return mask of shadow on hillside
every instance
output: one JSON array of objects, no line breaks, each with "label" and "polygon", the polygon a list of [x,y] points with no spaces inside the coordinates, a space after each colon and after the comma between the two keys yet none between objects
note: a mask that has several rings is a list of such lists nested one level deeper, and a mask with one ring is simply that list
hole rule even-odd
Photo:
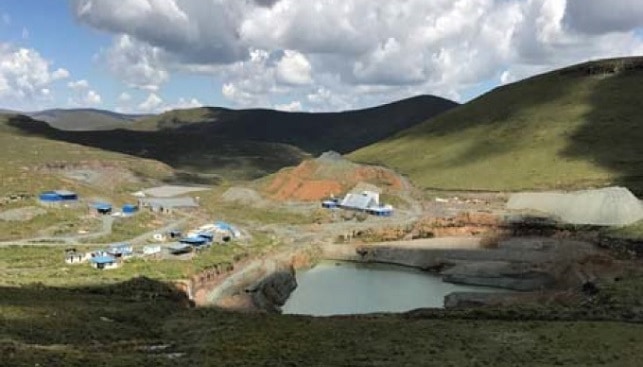
[{"label": "shadow on hillside", "polygon": [[420,96],[387,105],[364,110],[335,113],[290,113],[268,110],[231,110],[216,108],[205,108],[194,111],[175,111],[160,115],[147,122],[153,131],[116,130],[106,131],[60,131],[38,122],[28,122],[18,116],[7,123],[26,133],[96,148],[160,161],[184,172],[215,173],[228,178],[251,179],[267,175],[285,167],[297,165],[310,154],[317,155],[329,149],[345,153],[380,140],[456,106],[454,102],[432,96]]},{"label": "shadow on hillside", "polygon": [[7,124],[23,133],[109,151],[160,161],[183,173],[181,178],[187,181],[218,181],[216,177],[207,177],[215,174],[230,179],[254,179],[276,171],[286,166],[298,165],[307,155],[292,146],[244,140],[232,140],[212,138],[205,134],[180,130],[162,131],[140,131],[122,130],[73,132],[56,130],[43,123],[32,121],[26,121],[18,116],[10,119]]},{"label": "shadow on hillside", "polygon": [[643,195],[643,105],[641,99],[643,92],[643,57],[621,61],[608,61],[592,67],[578,68],[575,72],[586,76],[591,74],[602,79],[592,93],[590,99],[591,111],[585,115],[585,120],[581,128],[575,131],[571,137],[571,144],[562,154],[568,157],[581,158],[599,165],[615,173],[618,177],[614,184],[625,186],[639,196]]},{"label": "shadow on hillside", "polygon": [[3,318],[1,324],[0,339],[17,343],[40,345],[54,344],[63,345],[72,345],[78,348],[106,345],[117,343],[134,347],[143,343],[155,343],[162,335],[162,320],[173,313],[189,307],[189,302],[184,294],[166,284],[146,278],[136,278],[119,284],[74,288],[60,288],[37,285],[29,285],[17,287],[0,286],[0,308]]}]

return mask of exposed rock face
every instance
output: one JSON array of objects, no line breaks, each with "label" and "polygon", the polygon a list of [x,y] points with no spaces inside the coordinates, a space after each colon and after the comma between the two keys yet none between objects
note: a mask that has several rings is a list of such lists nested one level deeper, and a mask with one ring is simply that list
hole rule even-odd
[{"label": "exposed rock face", "polygon": [[283,306],[292,292],[296,289],[297,285],[294,268],[291,265],[289,268],[273,273],[269,276],[261,281],[257,285],[252,291],[252,298],[253,302],[258,309],[277,313],[281,312],[281,306]]},{"label": "exposed rock face", "polygon": [[479,262],[477,263],[460,264],[442,272],[443,280],[447,282],[463,284],[485,286],[515,290],[520,291],[530,291],[546,289],[554,285],[556,281],[553,275],[549,272],[541,270],[531,264],[527,264],[499,262]]},{"label": "exposed rock face", "polygon": [[502,304],[507,299],[514,297],[516,294],[508,293],[492,293],[470,292],[454,292],[447,295],[444,300],[444,308],[468,308],[488,306],[497,306]]}]

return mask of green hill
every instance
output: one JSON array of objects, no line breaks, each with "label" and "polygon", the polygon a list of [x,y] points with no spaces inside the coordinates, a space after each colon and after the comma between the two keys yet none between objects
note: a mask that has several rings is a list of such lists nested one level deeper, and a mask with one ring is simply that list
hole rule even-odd
[{"label": "green hill", "polygon": [[345,153],[378,141],[457,106],[457,103],[436,96],[418,96],[412,98],[368,109],[331,113],[298,113],[259,109],[243,110],[236,110],[208,107],[193,109],[171,111],[160,115],[147,118],[133,124],[131,129],[147,131],[171,131],[236,140],[240,139],[276,143],[290,144],[312,154],[319,154],[327,150],[334,150]]},{"label": "green hill", "polygon": [[80,131],[99,130],[107,130],[121,128],[126,128],[134,122],[147,117],[146,115],[135,115],[121,114],[105,110],[89,109],[54,109],[30,113],[26,114],[36,120],[47,122],[52,127],[62,130]]},{"label": "green hill", "polygon": [[615,184],[624,185],[640,194],[643,190],[643,108],[640,101],[643,90],[643,58],[627,58],[585,63],[552,72],[498,88],[460,107],[401,132],[390,138],[354,152],[349,156],[356,161],[386,165],[408,175],[417,184],[425,188],[492,190],[545,189],[552,188],[577,188]]},{"label": "green hill", "polygon": [[64,187],[77,190],[83,192],[96,189],[73,180],[66,179],[60,175],[52,173],[50,167],[60,168],[66,166],[72,167],[76,166],[100,164],[129,171],[142,179],[148,178],[159,179],[171,176],[172,172],[170,168],[158,162],[62,141],[58,141],[46,138],[47,134],[54,134],[59,132],[43,122],[34,120],[22,115],[0,114],[0,155],[2,159],[0,166],[0,196],[23,192],[32,194],[41,190]]},{"label": "green hill", "polygon": [[207,183],[221,179],[252,179],[267,175],[285,167],[296,165],[311,154],[317,154],[329,150],[348,152],[384,138],[457,105],[453,102],[436,97],[421,96],[391,104],[364,110],[335,113],[290,113],[267,110],[231,110],[216,108],[204,108],[172,111],[136,122],[131,129],[117,129],[105,131],[66,131],[29,124],[22,124],[15,127],[20,131],[51,140],[63,141],[163,162],[183,173],[182,178]]}]

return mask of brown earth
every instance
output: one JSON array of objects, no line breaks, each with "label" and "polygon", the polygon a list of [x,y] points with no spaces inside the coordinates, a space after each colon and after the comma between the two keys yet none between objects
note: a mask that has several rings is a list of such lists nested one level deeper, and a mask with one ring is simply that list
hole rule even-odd
[{"label": "brown earth", "polygon": [[318,201],[333,195],[340,196],[360,183],[366,182],[377,186],[386,191],[401,191],[405,186],[402,178],[392,171],[381,167],[359,165],[345,160],[333,161],[315,159],[304,161],[298,167],[284,169],[275,174],[261,189],[265,196],[278,201]]}]

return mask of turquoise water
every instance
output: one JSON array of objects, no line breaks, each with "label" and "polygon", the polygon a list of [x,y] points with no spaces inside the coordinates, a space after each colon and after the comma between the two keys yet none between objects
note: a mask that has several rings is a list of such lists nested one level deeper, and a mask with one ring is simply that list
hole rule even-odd
[{"label": "turquoise water", "polygon": [[346,262],[323,262],[311,269],[297,272],[298,286],[283,307],[283,314],[298,314],[320,316],[347,314],[360,314],[378,312],[403,312],[418,308],[442,308],[444,297],[451,292],[464,291],[495,292],[495,289],[482,287],[457,285],[443,282],[441,278],[413,268],[382,264],[369,264]]}]

